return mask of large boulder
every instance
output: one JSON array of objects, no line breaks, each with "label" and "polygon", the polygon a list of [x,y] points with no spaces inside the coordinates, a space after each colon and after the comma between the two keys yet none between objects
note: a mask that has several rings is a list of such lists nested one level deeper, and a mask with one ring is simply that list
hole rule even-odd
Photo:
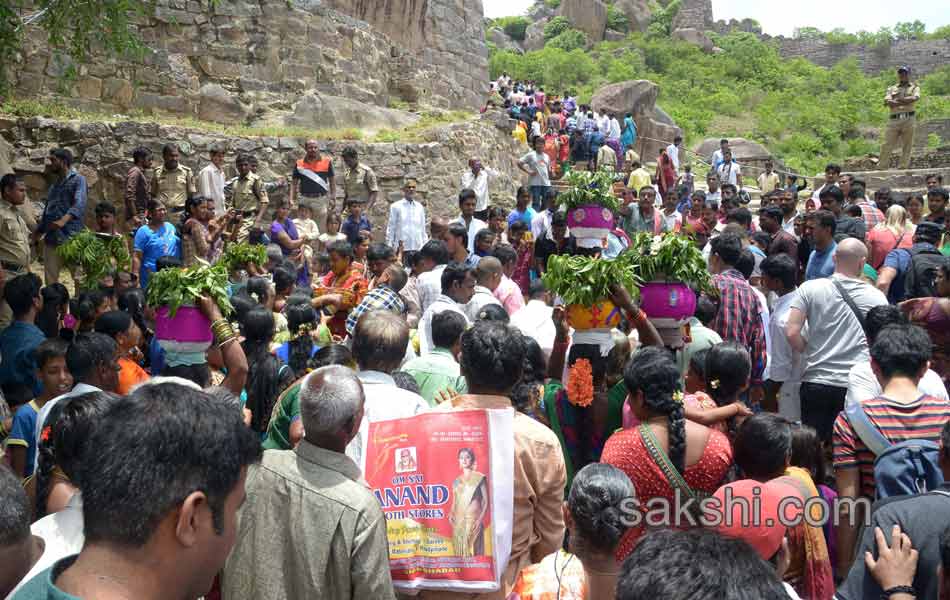
[{"label": "large boulder", "polygon": [[608,85],[598,89],[592,97],[591,106],[595,111],[602,112],[606,111],[616,114],[619,118],[626,113],[641,114],[653,114],[654,108],[659,90],[656,84],[648,80],[631,80]]},{"label": "large boulder", "polygon": [[684,41],[700,48],[706,53],[712,53],[714,46],[711,40],[705,33],[694,28],[681,28],[672,32],[672,38]]},{"label": "large boulder", "polygon": [[545,43],[544,34],[544,28],[549,19],[544,19],[532,23],[526,28],[525,39],[522,44],[525,51],[534,51],[542,49]]},{"label": "large boulder", "polygon": [[593,42],[603,41],[607,23],[607,6],[600,0],[562,0],[560,7],[560,14],[566,17],[574,27],[586,33]]},{"label": "large boulder", "polygon": [[239,101],[237,97],[219,84],[209,83],[202,86],[199,90],[198,117],[203,120],[224,123],[243,123],[249,113],[249,109]]},{"label": "large boulder", "polygon": [[614,5],[624,13],[628,20],[631,31],[646,31],[652,15],[650,4],[647,0],[615,0]]},{"label": "large boulder", "polygon": [[[762,144],[743,138],[727,138],[735,160],[740,163],[744,160],[755,159],[763,160],[772,156],[772,153]],[[711,156],[714,151],[719,149],[720,145],[720,138],[707,138],[693,148],[693,151],[705,159]]]},{"label": "large boulder", "polygon": [[499,50],[509,50],[520,53],[524,53],[522,47],[513,39],[508,36],[501,28],[495,27],[488,30],[487,38],[489,42],[494,43]]},{"label": "large boulder", "polygon": [[683,136],[682,129],[675,125],[663,122],[650,115],[640,115],[635,118],[638,134],[636,145],[636,150],[640,153],[642,162],[655,162],[661,150],[669,145],[678,136]]},{"label": "large boulder", "polygon": [[283,120],[285,125],[321,129],[357,128],[369,133],[384,129],[399,129],[415,123],[420,117],[409,112],[367,104],[347,98],[311,93],[302,96],[295,106],[292,114],[285,116]]}]

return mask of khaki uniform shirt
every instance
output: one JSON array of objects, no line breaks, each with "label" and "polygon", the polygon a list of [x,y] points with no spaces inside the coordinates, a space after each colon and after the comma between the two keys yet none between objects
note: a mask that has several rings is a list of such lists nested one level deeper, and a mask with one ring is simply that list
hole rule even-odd
[{"label": "khaki uniform shirt", "polygon": [[317,447],[304,440],[293,450],[266,450],[260,464],[249,466],[246,481],[247,500],[240,511],[236,543],[225,567],[222,580],[222,591],[224,600],[266,599],[270,600],[347,599],[387,600],[395,598],[390,574],[386,522],[378,501],[366,485],[356,464],[346,455]]},{"label": "khaki uniform shirt", "polygon": [[167,170],[163,164],[155,168],[149,186],[152,197],[157,199],[165,205],[166,209],[183,208],[188,197],[198,194],[193,171],[187,166],[181,164],[174,170]]},{"label": "khaki uniform shirt", "polygon": [[779,175],[773,172],[768,174],[764,173],[760,174],[758,178],[758,184],[762,194],[766,194],[778,188],[780,181]]},{"label": "khaki uniform shirt", "polygon": [[[422,591],[418,596],[419,600],[445,599],[454,600],[469,598],[480,600],[504,600],[510,592],[519,573],[523,567],[536,563],[562,546],[565,528],[562,510],[566,480],[566,469],[560,444],[556,435],[548,428],[522,413],[515,411],[513,426],[515,448],[512,547],[510,558],[501,578],[501,590],[493,593],[474,594],[433,591]],[[465,395],[439,405],[437,410],[497,409],[512,408],[509,398],[495,396]]]},{"label": "khaki uniform shirt", "polygon": [[35,226],[35,220],[28,213],[26,206],[16,207],[6,201],[0,200],[0,261],[18,265],[24,270],[28,270],[31,262],[30,239],[31,225]]},{"label": "khaki uniform shirt", "polygon": [[357,200],[368,201],[370,192],[378,192],[377,178],[373,170],[369,167],[359,162],[355,168],[345,170],[344,182],[345,200]]},{"label": "khaki uniform shirt", "polygon": [[229,182],[229,206],[244,212],[255,212],[259,211],[261,205],[267,205],[269,202],[267,192],[260,177],[256,174],[252,172],[243,179],[239,177],[233,180],[233,183]]},{"label": "khaki uniform shirt", "polygon": [[888,106],[891,114],[910,112],[915,111],[915,103],[920,97],[920,92],[919,87],[916,83],[910,82],[905,87],[898,84],[888,87],[886,92],[885,101],[904,99],[913,99],[913,102],[902,104],[898,106]]}]

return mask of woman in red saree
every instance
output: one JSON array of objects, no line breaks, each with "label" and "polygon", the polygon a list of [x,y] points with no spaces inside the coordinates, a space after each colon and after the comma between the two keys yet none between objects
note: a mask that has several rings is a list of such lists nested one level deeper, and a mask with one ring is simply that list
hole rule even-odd
[{"label": "woman in red saree", "polygon": [[660,193],[661,197],[665,199],[668,195],[673,193],[675,187],[676,173],[671,160],[667,153],[666,149],[662,149],[658,158],[656,172],[656,180]]}]

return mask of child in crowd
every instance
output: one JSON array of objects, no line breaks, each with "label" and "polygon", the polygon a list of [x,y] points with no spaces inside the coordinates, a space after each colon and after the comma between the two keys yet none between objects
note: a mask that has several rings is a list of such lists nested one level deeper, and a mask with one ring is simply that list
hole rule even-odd
[{"label": "child in crowd", "polygon": [[[825,484],[829,481],[829,472],[824,447],[815,429],[809,426],[800,424],[792,424],[792,446],[790,462],[791,466],[800,467],[808,471],[817,489],[820,496],[827,506],[834,506],[838,496],[837,492]],[[836,541],[836,530],[834,519],[828,519],[823,526],[823,530],[830,559],[833,569],[837,564]]]},{"label": "child in crowd", "polygon": [[311,272],[313,269],[313,257],[316,250],[320,234],[319,228],[317,224],[312,218],[312,211],[310,205],[306,203],[302,203],[297,210],[297,218],[293,219],[294,224],[300,237],[306,241],[302,248],[303,262]]},{"label": "child in crowd", "polygon": [[494,235],[493,243],[496,244],[508,243],[508,239],[506,233],[506,213],[504,209],[496,206],[489,209],[488,221],[489,229]]},{"label": "child in crowd", "polygon": [[70,311],[78,320],[78,333],[85,333],[93,331],[95,322],[98,317],[112,309],[110,296],[99,290],[90,290],[82,293],[70,303]]},{"label": "child in crowd", "polygon": [[327,217],[325,232],[319,235],[319,250],[326,252],[327,248],[335,242],[348,240],[346,234],[341,232],[341,221],[340,216],[334,213],[330,213]]},{"label": "child in crowd", "polygon": [[44,341],[35,350],[38,378],[42,385],[42,392],[33,400],[19,407],[13,418],[12,428],[7,441],[7,451],[9,455],[11,468],[18,477],[25,479],[33,474],[37,447],[35,435],[36,420],[39,412],[48,401],[68,392],[72,388],[73,380],[66,366],[65,357],[68,346],[63,340],[52,338]]},{"label": "child in crowd", "polygon": [[324,277],[330,270],[330,260],[328,252],[321,252],[314,257],[314,271],[317,277]]},{"label": "child in crowd", "polygon": [[372,228],[371,224],[367,218],[363,215],[364,205],[363,201],[359,200],[352,200],[347,203],[348,214],[347,218],[343,224],[341,230],[345,235],[348,242],[355,247],[358,243],[360,233],[366,232],[371,234]]},{"label": "child in crowd", "polygon": [[688,188],[687,194],[691,196],[695,188],[694,176],[691,171],[691,164],[686,164],[683,168],[683,173],[681,173],[677,181],[677,187],[684,186]]}]

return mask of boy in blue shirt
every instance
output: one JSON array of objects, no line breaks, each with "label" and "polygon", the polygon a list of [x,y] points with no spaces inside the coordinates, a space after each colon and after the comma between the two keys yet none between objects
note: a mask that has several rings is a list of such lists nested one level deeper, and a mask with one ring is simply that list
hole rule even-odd
[{"label": "boy in blue shirt", "polygon": [[359,200],[353,200],[347,203],[348,216],[342,225],[341,230],[347,237],[347,241],[353,246],[357,245],[359,241],[359,234],[363,231],[371,235],[371,225],[367,218],[362,214],[364,203]]},{"label": "boy in blue shirt", "polygon": [[37,376],[42,385],[42,392],[34,399],[18,408],[14,416],[11,430],[7,443],[7,451],[10,457],[11,468],[17,476],[26,479],[32,475],[37,447],[35,435],[36,420],[40,411],[47,402],[70,391],[73,381],[66,365],[65,357],[68,346],[62,339],[51,338],[44,341],[34,351],[37,368]]}]

